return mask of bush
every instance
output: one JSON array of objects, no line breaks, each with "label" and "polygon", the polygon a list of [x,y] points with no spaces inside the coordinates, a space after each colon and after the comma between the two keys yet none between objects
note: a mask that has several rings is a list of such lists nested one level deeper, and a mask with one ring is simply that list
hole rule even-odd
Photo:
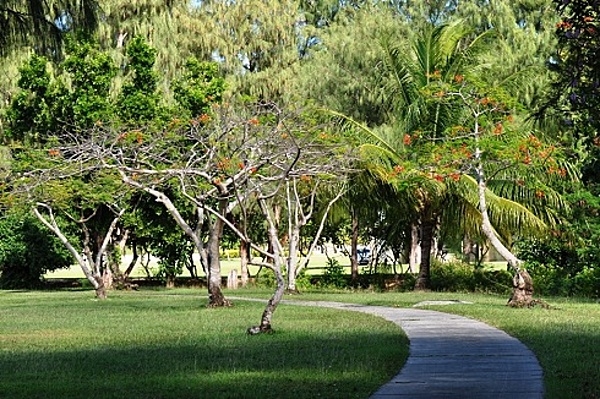
[{"label": "bush", "polygon": [[326,265],[324,273],[319,283],[324,287],[335,288],[343,288],[347,287],[347,280],[344,272],[344,268],[340,265],[338,259],[329,258]]},{"label": "bush", "polygon": [[503,294],[508,294],[512,286],[512,276],[508,271],[502,270],[489,270],[482,268],[475,268],[471,265],[460,262],[441,262],[437,260],[433,260],[431,266],[431,283],[433,291],[474,292],[481,292]]},{"label": "bush", "polygon": [[72,256],[60,241],[39,223],[33,216],[12,214],[0,219],[0,260],[0,288],[34,288],[41,285],[42,277],[46,272],[70,267],[72,263]]},{"label": "bush", "polygon": [[545,240],[530,240],[520,245],[519,250],[519,255],[526,263],[525,265],[533,279],[535,292],[543,295],[562,296],[576,296],[600,298],[600,256],[596,247],[592,245],[588,248],[571,246],[557,238],[550,238]]},{"label": "bush", "polygon": [[310,289],[312,286],[311,280],[311,276],[307,274],[306,268],[303,268],[300,272],[296,279],[296,285],[297,289],[301,291]]},{"label": "bush", "polygon": [[535,262],[528,262],[526,265],[530,274],[533,279],[536,292],[543,295],[558,296],[580,296],[585,297],[600,298],[600,268],[593,266],[584,266],[580,269],[575,271],[566,271],[565,268],[543,263]]},{"label": "bush", "polygon": [[255,282],[255,285],[259,288],[267,288],[271,289],[276,287],[276,281],[274,271],[267,267],[263,267],[257,275]]}]

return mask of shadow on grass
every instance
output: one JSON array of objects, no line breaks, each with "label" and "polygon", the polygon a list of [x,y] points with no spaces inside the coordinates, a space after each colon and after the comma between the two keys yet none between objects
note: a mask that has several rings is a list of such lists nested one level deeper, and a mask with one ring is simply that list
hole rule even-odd
[{"label": "shadow on grass", "polygon": [[523,341],[537,356],[544,371],[544,380],[548,398],[593,399],[600,399],[600,329],[597,324],[591,329],[584,331],[564,325],[562,326],[554,326],[538,327],[523,334]]},{"label": "shadow on grass", "polygon": [[[0,352],[0,397],[4,399],[15,398],[314,398],[365,398],[388,377],[350,356],[340,355],[333,359],[325,354],[332,348],[344,348],[363,345],[366,341],[376,338],[385,342],[397,342],[397,336],[376,337],[378,333],[360,334],[316,340],[315,336],[294,335],[293,343],[285,338],[269,336],[249,337],[242,346],[222,347],[217,343],[182,344],[168,343],[156,346],[121,348],[108,347],[95,349],[79,349],[71,351],[42,351],[11,354],[6,351]],[[386,357],[382,347],[381,362]],[[386,370],[392,374],[398,370]]]}]

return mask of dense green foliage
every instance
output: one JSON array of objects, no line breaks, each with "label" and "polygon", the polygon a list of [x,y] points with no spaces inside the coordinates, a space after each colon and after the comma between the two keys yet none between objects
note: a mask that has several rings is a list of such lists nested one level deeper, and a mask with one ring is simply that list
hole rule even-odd
[{"label": "dense green foliage", "polygon": [[118,114],[122,120],[129,124],[136,126],[145,125],[151,121],[158,118],[160,113],[159,106],[161,99],[157,91],[158,75],[153,69],[156,56],[156,50],[148,45],[142,37],[136,37],[128,43],[126,52],[129,62],[127,67],[131,75],[130,79],[123,85],[116,105],[118,110]]},{"label": "dense green foliage", "polygon": [[557,72],[555,102],[566,123],[574,127],[574,131],[587,139],[588,145],[598,145],[593,141],[598,139],[598,128],[600,124],[600,116],[598,112],[600,101],[599,89],[600,79],[600,65],[597,55],[600,46],[598,22],[600,11],[596,2],[592,0],[563,1],[553,1],[561,18],[555,27],[559,44],[553,64],[554,68]]},{"label": "dense green foliage", "polygon": [[586,191],[580,191],[568,196],[572,206],[572,217],[570,223],[566,223],[545,238],[534,240],[526,240],[519,244],[519,253],[530,265],[531,273],[536,283],[536,290],[543,295],[583,296],[596,298],[600,298],[600,250],[596,244],[600,238],[600,226],[598,219],[600,212],[600,202],[598,196]]},{"label": "dense green foliage", "polygon": [[42,53],[59,57],[61,47],[65,32],[72,31],[78,31],[90,34],[98,25],[99,20],[98,15],[99,9],[97,0],[33,0],[29,1],[15,0],[5,0],[0,7],[0,30],[4,33],[0,38],[0,54],[4,55],[9,54],[23,46],[32,46]]},{"label": "dense green foliage", "polygon": [[203,114],[209,114],[211,104],[218,103],[222,101],[223,92],[225,88],[225,80],[219,76],[217,63],[201,62],[194,58],[187,59],[185,71],[182,77],[173,83],[173,91],[177,102],[195,118]]},{"label": "dense green foliage", "polygon": [[508,294],[511,286],[511,274],[506,270],[495,270],[487,268],[479,268],[460,262],[444,262],[435,261],[432,265],[431,275],[432,283],[432,289],[436,291],[451,292],[477,292],[501,294]]},{"label": "dense green foliage", "polygon": [[42,276],[46,273],[57,269],[70,267],[72,263],[72,257],[55,237],[49,234],[33,216],[12,213],[0,218],[0,270],[0,288],[35,288],[42,285]]},{"label": "dense green foliage", "polygon": [[[254,134],[268,121],[240,108],[257,103],[271,103],[284,114],[315,104],[356,122],[354,127],[340,126],[339,130],[322,129],[321,141],[361,148],[360,161],[353,166],[357,174],[345,177],[351,187],[330,215],[325,231],[327,238],[338,243],[377,242],[376,263],[392,262],[394,271],[420,248],[422,265],[429,265],[430,243],[459,253],[464,242],[484,244],[475,186],[475,154],[481,152],[486,179],[486,200],[494,230],[507,247],[531,237],[542,242],[555,231],[593,241],[595,234],[585,229],[598,219],[594,214],[568,213],[577,201],[566,201],[564,196],[583,191],[574,181],[581,176],[586,184],[594,183],[596,158],[593,134],[582,134],[580,127],[592,127],[597,66],[591,54],[596,43],[596,15],[587,2],[562,2],[556,9],[551,0],[369,3],[365,2],[299,1],[227,3],[213,1],[186,3],[111,0],[103,3],[100,21],[88,2],[10,3],[6,7],[46,18],[54,12],[64,13],[53,21],[67,47],[55,47],[55,58],[40,48],[24,48],[13,60],[2,60],[13,68],[28,50],[35,54],[21,67],[17,84],[3,83],[2,142],[14,150],[14,173],[64,167],[67,161],[59,146],[83,142],[93,131],[106,130],[133,154],[150,142],[165,153],[135,159],[158,174],[191,161],[186,172],[199,176],[200,165],[188,159],[163,161],[177,153],[174,142],[187,148],[179,154],[195,154],[197,143],[182,138],[182,127],[231,129],[227,140],[206,145],[220,151],[237,151],[246,133]],[[106,174],[100,180],[94,172],[79,180],[72,166],[61,170],[64,189],[51,182],[28,193],[44,194],[39,199],[73,215],[88,217],[91,210],[136,208],[124,198],[112,203],[109,197],[119,176]],[[188,263],[189,244],[175,223],[157,235],[141,213],[125,215],[120,227],[140,230],[129,238],[174,260],[166,262],[175,272]],[[255,148],[234,160],[224,153],[201,166],[215,173],[193,192],[197,202],[205,189],[212,205],[219,200],[211,189],[244,168],[246,154],[256,154]],[[557,87],[570,87],[554,99],[578,131],[560,123],[533,125],[530,116],[550,93],[550,69],[560,70]],[[231,201],[228,219],[235,227],[264,229],[259,213],[256,203],[240,212]],[[283,129],[317,131],[332,118],[313,112],[298,128],[273,123],[261,133],[288,135]],[[577,254],[578,271],[597,261],[585,240],[565,240]],[[234,129],[215,115],[228,113],[248,120]],[[183,206],[184,220],[195,224],[194,203]],[[279,235],[285,238],[292,219],[278,221]],[[321,189],[315,209],[323,210],[329,194]],[[227,246],[236,246],[239,235],[227,230]],[[47,147],[34,157],[18,155],[38,147]],[[13,50],[27,42],[10,35]],[[78,30],[86,26],[99,28],[91,36]],[[304,234],[316,234],[317,225],[311,221]],[[154,178],[156,187],[163,189],[167,178]],[[265,244],[265,231],[255,235],[257,244]],[[34,33],[38,27],[25,23],[20,27]],[[78,167],[97,168],[104,160]],[[164,241],[150,245],[150,238],[164,237]],[[214,103],[229,103],[217,112]],[[237,184],[238,202],[245,195]],[[278,205],[293,213],[290,203]],[[591,279],[586,295],[595,289]],[[200,230],[206,239],[207,224]]]}]

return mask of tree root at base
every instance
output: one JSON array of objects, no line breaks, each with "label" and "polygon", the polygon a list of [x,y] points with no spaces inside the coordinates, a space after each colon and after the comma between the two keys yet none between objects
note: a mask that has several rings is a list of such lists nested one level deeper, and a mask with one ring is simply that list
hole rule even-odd
[{"label": "tree root at base", "polygon": [[266,326],[254,326],[247,329],[247,334],[251,335],[266,334],[270,334],[274,333],[274,331],[269,324]]}]

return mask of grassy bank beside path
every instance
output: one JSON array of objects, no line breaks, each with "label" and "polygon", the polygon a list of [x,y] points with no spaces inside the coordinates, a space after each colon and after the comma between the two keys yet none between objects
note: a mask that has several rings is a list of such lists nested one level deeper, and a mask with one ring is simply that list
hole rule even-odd
[{"label": "grassy bank beside path", "polygon": [[[281,306],[274,316],[275,335],[250,337],[245,334],[246,327],[257,323],[263,308],[263,303],[236,300],[233,308],[207,310],[204,290],[171,290],[144,290],[137,292],[112,292],[107,301],[95,301],[91,291],[0,291],[0,398],[199,398],[365,398],[398,371],[407,355],[407,339],[395,325],[365,314],[320,308]],[[506,297],[463,293],[388,293],[331,291],[304,293],[298,296],[286,296],[286,300],[323,300],[406,308],[424,300],[460,300],[474,303],[426,307],[478,319],[503,330],[525,343],[537,355],[544,372],[547,399],[600,399],[600,302],[545,297],[553,308],[514,309],[506,308]],[[229,296],[269,298],[270,290],[242,289],[225,292]]]},{"label": "grassy bank beside path", "polygon": [[[458,300],[474,302],[470,305],[462,304],[424,307],[424,309],[432,309],[462,315],[483,321],[504,331],[517,338],[531,349],[536,355],[544,371],[545,397],[549,399],[600,399],[600,302],[562,298],[544,298],[553,308],[512,309],[505,306],[508,298],[500,296],[462,293],[440,293],[436,292],[418,293],[365,293],[337,292],[323,293],[313,292],[285,299],[314,300],[324,300],[396,307],[411,306],[419,302],[429,300]],[[245,295],[239,289],[234,295]]]},{"label": "grassy bank beside path", "polygon": [[275,315],[275,335],[250,336],[245,333],[246,328],[258,323],[264,304],[237,300],[232,308],[207,309],[204,290],[143,290],[135,292],[111,292],[107,301],[97,301],[89,291],[0,291],[0,399],[29,398],[129,398],[212,398],[262,398],[366,398],[399,371],[406,358],[408,343],[402,331],[394,324],[370,315],[320,308],[282,306]]}]

